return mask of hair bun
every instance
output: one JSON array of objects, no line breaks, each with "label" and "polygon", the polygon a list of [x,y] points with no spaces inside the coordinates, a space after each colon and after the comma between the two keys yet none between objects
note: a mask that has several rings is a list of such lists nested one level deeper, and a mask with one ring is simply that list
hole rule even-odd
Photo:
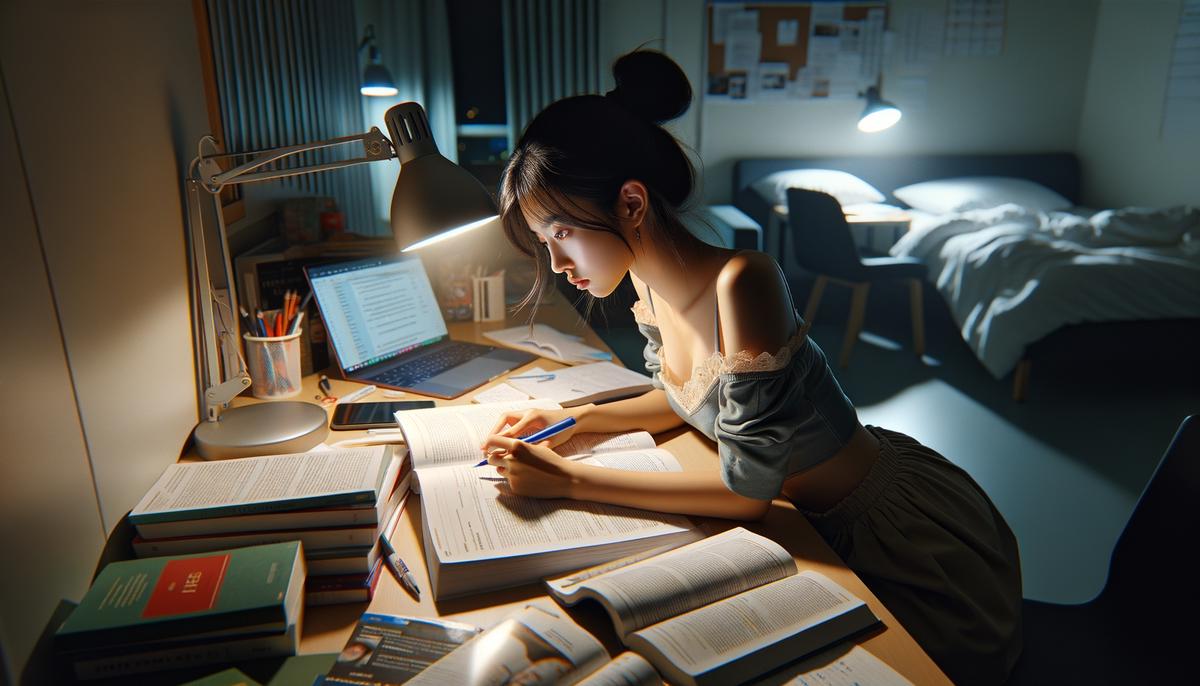
[{"label": "hair bun", "polygon": [[692,90],[687,78],[680,67],[669,57],[663,53],[651,50],[637,50],[621,56],[614,64],[612,70],[617,86],[606,95],[614,99],[637,116],[659,125],[685,114],[691,103]]}]

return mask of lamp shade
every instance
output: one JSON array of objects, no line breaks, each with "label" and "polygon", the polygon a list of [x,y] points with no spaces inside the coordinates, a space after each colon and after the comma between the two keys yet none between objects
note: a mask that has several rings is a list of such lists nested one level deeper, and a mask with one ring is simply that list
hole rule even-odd
[{"label": "lamp shade", "polygon": [[872,133],[884,130],[891,127],[901,119],[902,111],[892,103],[881,98],[878,87],[872,86],[867,89],[866,96],[867,103],[857,125],[860,131]]},{"label": "lamp shade", "polygon": [[398,244],[405,251],[419,248],[449,237],[489,224],[499,214],[493,198],[479,181],[468,172],[441,155],[430,130],[426,113],[418,103],[408,102],[391,107],[384,116],[401,167],[391,205],[391,225]]},{"label": "lamp shade", "polygon": [[369,60],[363,72],[360,90],[361,94],[367,96],[388,97],[397,95],[398,90],[388,69],[382,64],[378,49],[372,45],[369,50]]}]

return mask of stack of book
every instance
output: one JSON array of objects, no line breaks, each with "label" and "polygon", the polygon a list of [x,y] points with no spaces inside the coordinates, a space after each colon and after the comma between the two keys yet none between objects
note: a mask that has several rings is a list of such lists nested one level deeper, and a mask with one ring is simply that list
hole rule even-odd
[{"label": "stack of book", "polygon": [[55,633],[54,646],[59,659],[72,667],[76,679],[96,679],[295,654],[299,645],[305,572],[302,545],[296,541],[199,554],[110,563],[101,571],[81,601]]},{"label": "stack of book", "polygon": [[390,531],[403,508],[411,479],[411,469],[406,450],[384,445],[343,450],[233,459],[216,462],[179,463],[170,466],[127,517],[137,533],[132,546],[138,557],[188,554],[285,541],[302,541],[308,570],[304,603],[314,605],[370,601],[380,577],[383,559],[379,536]]}]

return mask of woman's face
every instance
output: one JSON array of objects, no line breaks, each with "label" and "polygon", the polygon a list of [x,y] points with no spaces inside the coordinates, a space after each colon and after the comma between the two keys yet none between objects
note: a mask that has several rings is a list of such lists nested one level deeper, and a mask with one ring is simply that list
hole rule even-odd
[{"label": "woman's face", "polygon": [[619,236],[607,231],[574,226],[552,219],[539,218],[522,208],[527,224],[548,252],[551,268],[556,273],[563,273],[578,289],[587,291],[597,297],[605,297],[614,291],[631,267],[633,256],[629,249]]}]

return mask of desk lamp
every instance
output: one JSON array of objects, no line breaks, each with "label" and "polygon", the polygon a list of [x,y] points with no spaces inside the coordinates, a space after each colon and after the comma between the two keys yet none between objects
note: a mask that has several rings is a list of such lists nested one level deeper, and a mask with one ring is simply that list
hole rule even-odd
[{"label": "desk lamp", "polygon": [[[374,127],[362,134],[256,152],[200,154],[192,161],[185,178],[194,342],[196,348],[199,401],[203,417],[192,433],[197,451],[205,460],[304,451],[318,443],[325,436],[327,417],[323,407],[298,401],[270,401],[228,409],[229,402],[251,384],[242,359],[234,377],[222,380],[218,347],[223,339],[237,349],[237,303],[219,192],[227,186],[330,170],[364,163],[398,158],[401,168],[391,205],[391,225],[399,247],[409,251],[487,224],[497,215],[496,205],[481,183],[466,171],[439,154],[423,108],[413,101],[392,106],[384,116],[391,140]],[[361,142],[364,154],[351,159],[261,170],[266,165],[317,150]],[[215,311],[209,267],[209,251],[219,262],[229,291],[228,312]],[[206,220],[215,223],[216,246],[206,245]],[[248,158],[245,162],[223,171],[217,160]]]},{"label": "desk lamp", "polygon": [[892,103],[881,98],[880,91],[877,86],[870,86],[867,90],[865,96],[867,103],[857,125],[858,130],[868,133],[875,133],[891,127],[901,119],[902,111]]}]

